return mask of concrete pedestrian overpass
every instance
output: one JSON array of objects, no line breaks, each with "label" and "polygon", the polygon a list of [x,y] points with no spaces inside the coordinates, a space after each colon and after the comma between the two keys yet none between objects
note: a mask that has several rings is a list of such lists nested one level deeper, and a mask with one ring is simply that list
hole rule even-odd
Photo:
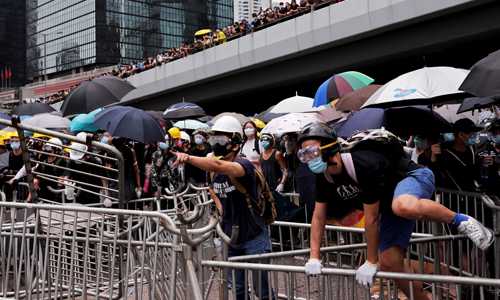
[{"label": "concrete pedestrian overpass", "polygon": [[[135,75],[127,79],[137,88],[122,100],[123,104],[131,105],[145,109],[163,109],[181,100],[203,104],[210,111],[211,105],[226,104],[230,109],[240,107],[239,99],[259,107],[267,107],[271,98],[279,100],[294,95],[293,87],[305,90],[309,94],[331,75],[348,70],[357,70],[384,63],[390,68],[405,70],[405,57],[431,55],[435,52],[444,51],[442,57],[453,55],[466,59],[471,53],[457,53],[465,42],[469,45],[479,39],[493,49],[498,45],[500,6],[497,1],[465,0],[346,0],[267,28],[193,55]],[[388,80],[400,74],[384,74],[385,70],[380,68],[379,77]],[[280,96],[277,90],[291,89],[293,94]],[[482,52],[478,58],[471,58],[472,63],[484,56]],[[397,63],[390,65],[394,59],[400,59]],[[416,68],[424,67],[423,61]]]}]

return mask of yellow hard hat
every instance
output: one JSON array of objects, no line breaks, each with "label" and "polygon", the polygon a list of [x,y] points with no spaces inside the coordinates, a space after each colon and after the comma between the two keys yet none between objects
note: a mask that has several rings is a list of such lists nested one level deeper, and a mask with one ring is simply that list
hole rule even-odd
[{"label": "yellow hard hat", "polygon": [[180,130],[178,128],[174,127],[173,127],[168,130],[168,131],[172,137],[174,139],[181,138]]},{"label": "yellow hard hat", "polygon": [[53,137],[47,135],[36,132],[37,133],[34,133],[33,137],[36,138],[41,138],[46,137],[50,139],[51,138]]}]

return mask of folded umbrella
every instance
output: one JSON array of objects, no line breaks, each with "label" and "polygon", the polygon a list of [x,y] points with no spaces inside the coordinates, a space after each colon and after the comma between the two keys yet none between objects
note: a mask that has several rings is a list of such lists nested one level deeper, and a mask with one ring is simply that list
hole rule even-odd
[{"label": "folded umbrella", "polygon": [[366,86],[373,82],[374,79],[363,74],[359,72],[351,71],[335,75],[330,78],[323,83],[318,89],[315,95],[313,107],[318,107],[322,105],[326,105],[333,100],[338,99],[345,94],[356,90]]},{"label": "folded umbrella", "polygon": [[11,113],[11,115],[16,115],[20,116],[29,115],[31,116],[39,114],[48,113],[55,111],[56,110],[52,107],[44,103],[38,103],[34,102],[36,103],[29,103],[21,105],[15,108]]},{"label": "folded umbrella", "polygon": [[108,132],[113,136],[117,136],[135,140],[145,144],[151,142],[164,141],[164,132],[157,119],[141,110],[136,108],[119,106],[112,106],[96,114],[93,124],[102,128]]},{"label": "folded umbrella", "polygon": [[390,81],[375,92],[365,103],[361,108],[373,107],[384,108],[411,105],[424,105],[439,104],[458,99],[463,100],[467,95],[458,89],[461,83],[465,78],[469,71],[467,70],[448,67],[426,67],[402,75]]},{"label": "folded umbrella", "polygon": [[119,102],[123,97],[136,88],[132,84],[125,80],[114,76],[107,76],[85,81],[67,95],[61,108],[64,117],[65,116],[74,115],[84,113],[89,113],[95,109],[104,107],[111,104]]},{"label": "folded umbrella", "polygon": [[317,113],[291,113],[286,115],[272,120],[266,125],[262,131],[262,133],[269,133],[274,134],[294,132],[300,132],[304,126],[310,123],[317,122],[327,122],[326,118],[322,116]]},{"label": "folded umbrella", "polygon": [[497,50],[479,61],[471,67],[470,72],[460,85],[459,89],[481,98],[493,95],[500,94],[500,85],[498,84],[500,81],[500,50]]},{"label": "folded umbrella", "polygon": [[500,98],[500,94],[496,94],[498,95],[494,95],[482,98],[477,97],[469,98],[464,99],[457,111],[458,114],[461,113],[478,109],[489,107],[499,102]]}]

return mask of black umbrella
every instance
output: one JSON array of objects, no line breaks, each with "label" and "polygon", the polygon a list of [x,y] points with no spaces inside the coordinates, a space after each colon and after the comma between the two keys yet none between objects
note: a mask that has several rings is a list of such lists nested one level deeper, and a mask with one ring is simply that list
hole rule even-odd
[{"label": "black umbrella", "polygon": [[215,117],[208,115],[201,117],[198,118],[199,121],[204,122],[208,122],[210,121]]},{"label": "black umbrella", "polygon": [[500,85],[498,84],[500,81],[500,50],[497,50],[479,61],[471,67],[470,72],[464,80],[459,88],[459,90],[467,92],[481,98],[493,95],[500,94]]},{"label": "black umbrella", "polygon": [[163,114],[163,119],[167,120],[168,119],[179,119],[194,118],[201,117],[206,115],[202,110],[191,108],[180,108],[175,110],[167,112],[164,116]]},{"label": "black umbrella", "polygon": [[27,115],[31,115],[31,116],[44,113],[49,113],[54,111],[56,110],[52,107],[44,103],[38,103],[34,102],[36,103],[29,103],[21,105],[14,109],[11,114],[14,115],[22,116]]},{"label": "black umbrella", "polygon": [[464,99],[459,108],[457,111],[457,114],[462,113],[468,111],[474,111],[472,110],[483,108],[490,107],[496,103],[500,100],[500,93],[499,95],[495,95],[482,98],[477,97],[469,98]]},{"label": "black umbrella", "polygon": [[147,113],[153,116],[154,117],[158,120],[163,122],[164,121],[163,116],[163,112],[159,111],[147,110],[149,111],[144,111]]},{"label": "black umbrella", "polygon": [[288,113],[270,113],[270,111],[277,105],[272,105],[274,106],[269,107],[266,111],[262,112],[258,115],[255,118],[262,121],[262,122],[267,123],[271,121],[271,120],[285,115]]},{"label": "black umbrella", "polygon": [[82,113],[89,113],[94,110],[118,102],[127,94],[136,88],[132,84],[120,78],[112,76],[106,76],[83,82],[83,83],[68,94],[61,108],[63,116],[74,115]]},{"label": "black umbrella", "polygon": [[164,141],[164,132],[157,119],[141,110],[136,108],[120,106],[112,106],[96,114],[94,121],[92,124],[101,127],[112,135],[135,140],[145,144],[149,142],[153,142]]}]

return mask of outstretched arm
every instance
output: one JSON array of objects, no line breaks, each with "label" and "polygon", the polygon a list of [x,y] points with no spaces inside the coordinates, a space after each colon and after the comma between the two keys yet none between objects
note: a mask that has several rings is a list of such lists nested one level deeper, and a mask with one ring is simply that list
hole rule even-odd
[{"label": "outstretched arm", "polygon": [[177,159],[172,167],[176,167],[182,163],[189,163],[207,172],[212,172],[224,175],[227,175],[235,177],[241,177],[245,176],[246,172],[244,167],[240,164],[236,162],[225,161],[223,160],[218,160],[212,157],[203,157],[191,156],[185,153],[176,153],[171,151],[171,154],[177,157]]}]

